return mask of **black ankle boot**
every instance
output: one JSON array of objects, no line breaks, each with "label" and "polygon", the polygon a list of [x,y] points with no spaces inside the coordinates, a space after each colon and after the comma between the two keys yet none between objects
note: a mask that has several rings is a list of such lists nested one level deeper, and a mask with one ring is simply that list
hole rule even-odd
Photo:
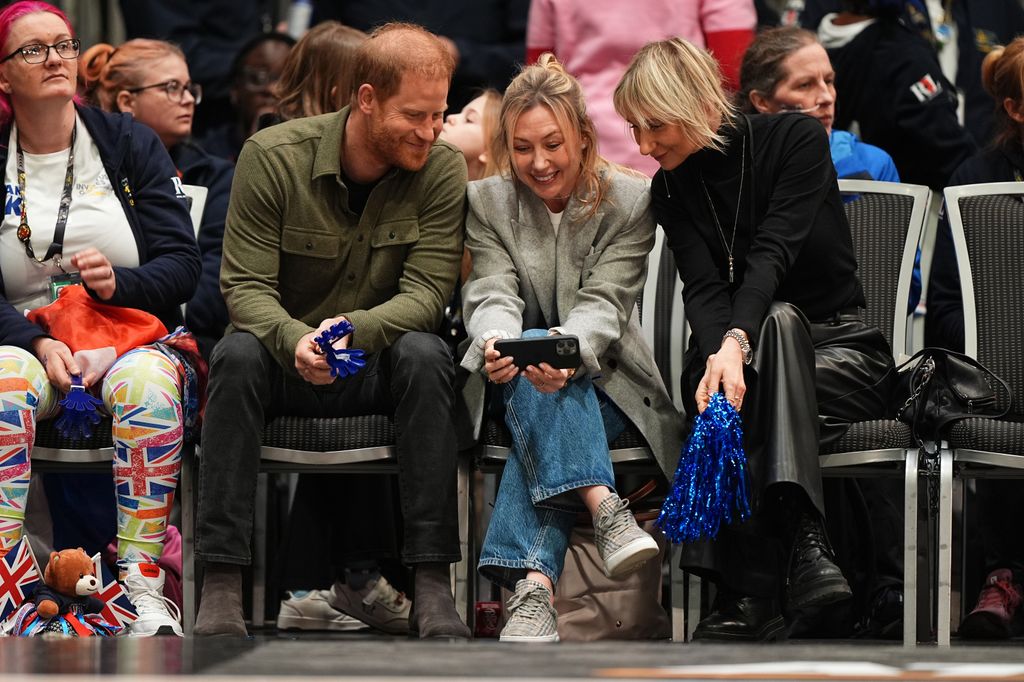
[{"label": "black ankle boot", "polygon": [[787,610],[792,611],[839,602],[852,597],[852,590],[835,561],[834,553],[828,540],[821,520],[816,514],[804,513],[800,518],[796,526],[789,566],[787,585]]},{"label": "black ankle boot", "polygon": [[786,623],[781,614],[777,600],[770,598],[744,596],[720,589],[716,597],[711,613],[697,625],[693,634],[694,639],[738,641],[771,641],[785,638]]}]

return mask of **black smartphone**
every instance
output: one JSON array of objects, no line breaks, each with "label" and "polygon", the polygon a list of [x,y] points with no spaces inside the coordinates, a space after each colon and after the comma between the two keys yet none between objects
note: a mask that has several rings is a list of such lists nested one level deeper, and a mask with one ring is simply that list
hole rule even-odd
[{"label": "black smartphone", "polygon": [[550,336],[519,339],[510,339],[498,340],[493,347],[503,356],[512,356],[514,365],[520,369],[525,369],[529,364],[537,367],[544,362],[557,369],[577,369],[581,363],[578,338],[573,335],[550,335]]}]

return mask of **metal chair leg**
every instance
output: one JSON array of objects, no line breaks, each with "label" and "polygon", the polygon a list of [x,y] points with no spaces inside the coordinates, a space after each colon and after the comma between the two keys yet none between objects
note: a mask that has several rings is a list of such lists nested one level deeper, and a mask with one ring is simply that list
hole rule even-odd
[{"label": "metal chair leg", "polygon": [[254,519],[253,538],[254,545],[252,567],[252,624],[255,629],[263,626],[265,621],[266,607],[265,603],[267,570],[267,522],[268,474],[260,473],[258,477]]},{"label": "metal chair leg", "polygon": [[903,643],[905,647],[915,646],[917,641],[917,609],[918,587],[917,554],[918,530],[918,503],[919,453],[917,449],[907,450],[905,463],[904,480],[904,584]]},{"label": "metal chair leg", "polygon": [[686,584],[687,576],[679,566],[679,548],[671,545],[668,553],[669,569],[669,579],[672,631],[672,641],[677,642],[687,642],[686,632],[687,618],[687,595]]},{"label": "metal chair leg", "polygon": [[469,464],[469,458],[460,454],[457,472],[458,479],[457,486],[459,531],[461,559],[455,566],[454,592],[456,608],[461,618],[472,628],[471,620],[474,612],[473,603],[473,592],[471,584],[472,572],[471,564],[470,537],[473,531],[471,522],[472,516],[471,486],[470,479],[472,475]]},{"label": "metal chair leg", "polygon": [[952,500],[953,458],[951,450],[943,444],[939,449],[940,467],[940,492],[938,524],[938,565],[937,644],[942,647],[950,647],[951,623],[950,614],[951,594],[952,548]]},{"label": "metal chair leg", "polygon": [[692,641],[695,630],[701,619],[702,610],[703,588],[703,584],[701,578],[694,574],[688,574],[688,598],[686,620],[686,642]]},{"label": "metal chair leg", "polygon": [[183,631],[186,636],[192,636],[196,615],[196,577],[194,553],[195,531],[195,516],[194,473],[195,457],[199,456],[198,446],[190,453],[186,452],[182,460],[179,485],[182,520],[182,567]]}]

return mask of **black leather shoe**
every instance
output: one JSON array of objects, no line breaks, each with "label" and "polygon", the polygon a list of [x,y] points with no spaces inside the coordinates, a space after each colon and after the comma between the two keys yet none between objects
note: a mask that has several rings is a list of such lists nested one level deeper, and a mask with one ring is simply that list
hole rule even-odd
[{"label": "black leather shoe", "polygon": [[786,626],[776,599],[745,596],[726,593],[719,591],[712,612],[697,625],[693,635],[694,639],[738,641],[773,641],[785,638]]},{"label": "black leather shoe", "polygon": [[877,591],[873,598],[867,614],[860,623],[855,626],[855,637],[870,639],[886,639],[893,640],[902,638],[903,632],[903,594],[901,586],[886,586]]},{"label": "black leather shoe", "polygon": [[853,594],[839,567],[835,563],[834,554],[826,536],[821,520],[809,514],[803,514],[798,523],[790,561],[787,585],[787,610],[796,611],[809,607],[825,605],[849,599]]}]

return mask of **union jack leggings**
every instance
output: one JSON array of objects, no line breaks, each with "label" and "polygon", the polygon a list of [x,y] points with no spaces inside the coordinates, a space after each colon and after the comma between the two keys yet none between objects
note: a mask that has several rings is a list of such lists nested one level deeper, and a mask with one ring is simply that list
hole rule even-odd
[{"label": "union jack leggings", "polygon": [[[112,437],[115,451],[113,469],[118,511],[117,517],[118,561],[123,574],[129,563],[156,562],[162,552],[166,528],[180,469],[183,428],[179,374],[171,361],[156,349],[142,347],[131,351],[118,358],[102,380],[102,399],[113,420]],[[17,347],[0,346],[0,557],[21,538],[30,478],[31,456],[36,421],[57,416],[60,392],[49,383],[43,366],[34,355]]]}]

